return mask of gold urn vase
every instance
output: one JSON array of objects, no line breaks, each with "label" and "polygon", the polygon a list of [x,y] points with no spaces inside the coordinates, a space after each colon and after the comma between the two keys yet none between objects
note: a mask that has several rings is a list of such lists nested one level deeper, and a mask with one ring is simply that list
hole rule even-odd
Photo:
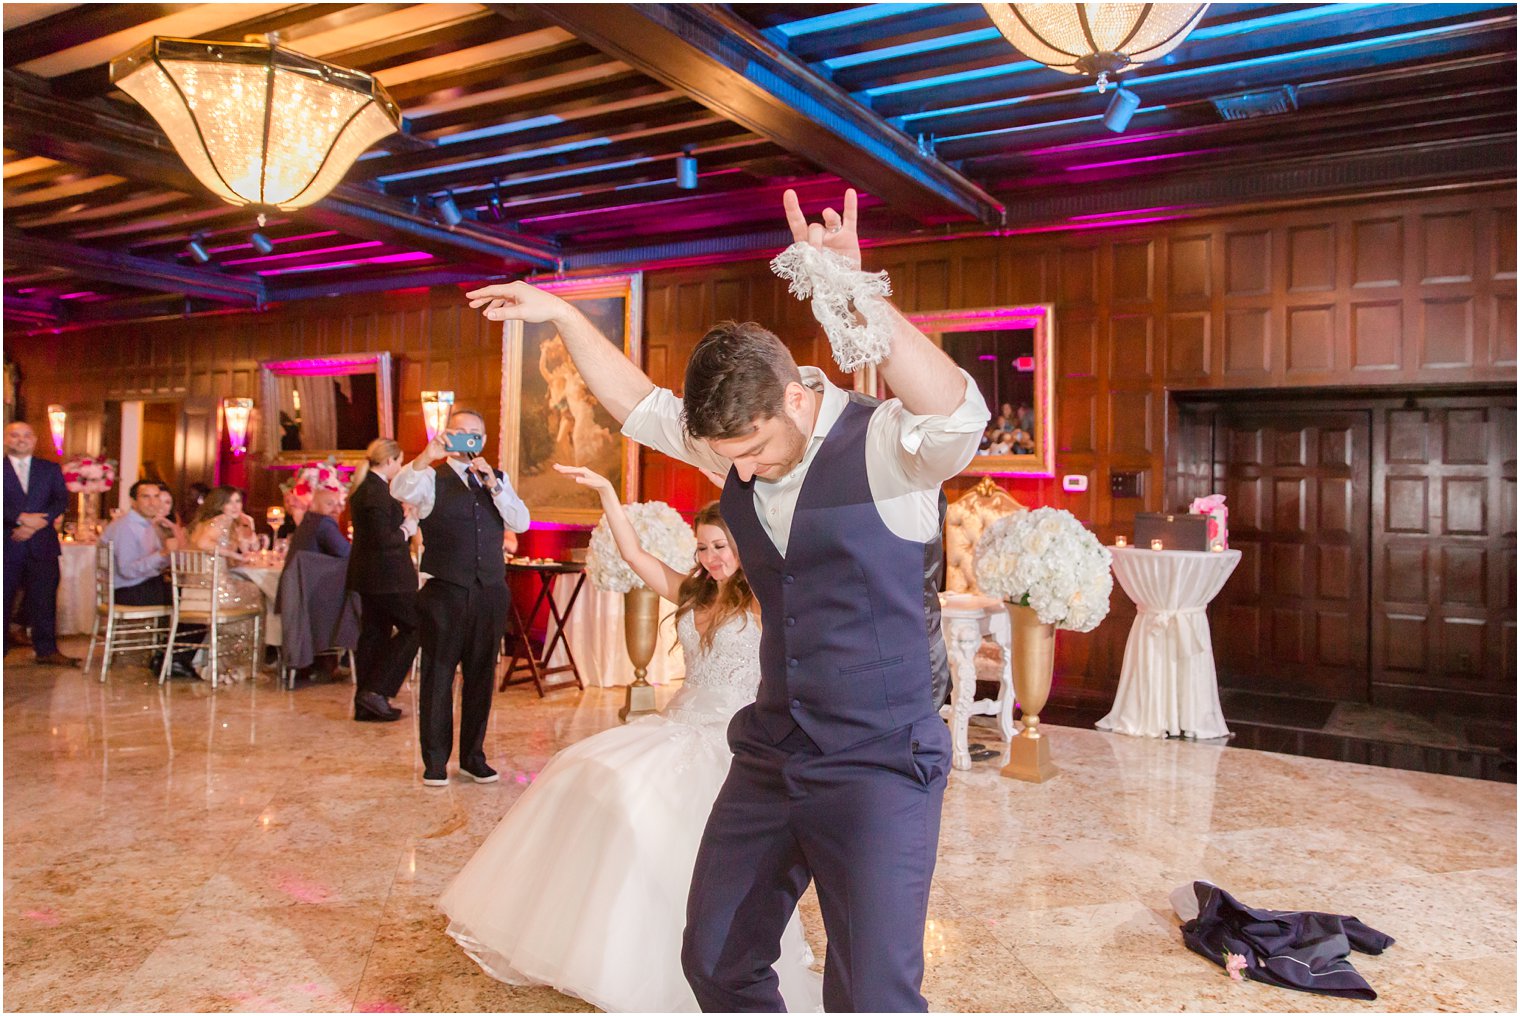
[{"label": "gold urn vase", "polygon": [[630,660],[635,668],[635,681],[627,687],[625,704],[619,713],[620,720],[624,722],[656,711],[656,690],[646,679],[648,667],[657,646],[659,614],[659,596],[645,586],[628,591],[624,595],[624,624],[626,645]]},{"label": "gold urn vase", "polygon": [[1039,714],[1048,700],[1053,679],[1055,640],[1055,625],[1042,622],[1033,608],[1009,602],[1007,606],[1012,630],[1013,670],[1015,693],[1022,712],[1023,730],[1011,740],[1008,761],[1001,771],[1003,776],[1035,783],[1045,782],[1059,772],[1050,760],[1049,739],[1040,729]]}]

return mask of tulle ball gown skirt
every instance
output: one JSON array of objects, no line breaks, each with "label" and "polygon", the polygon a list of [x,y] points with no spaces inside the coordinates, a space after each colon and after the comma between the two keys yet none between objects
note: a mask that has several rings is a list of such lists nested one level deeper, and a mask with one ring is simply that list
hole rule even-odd
[{"label": "tulle ball gown skirt", "polygon": [[[553,759],[493,831],[440,899],[450,934],[488,974],[510,984],[547,985],[610,1012],[699,1011],[681,971],[680,952],[690,878],[704,825],[731,761],[721,725],[696,726],[658,716],[602,732],[563,751]],[[795,913],[787,927],[776,968],[789,1011],[821,1011],[821,983],[808,966],[813,960]]]}]

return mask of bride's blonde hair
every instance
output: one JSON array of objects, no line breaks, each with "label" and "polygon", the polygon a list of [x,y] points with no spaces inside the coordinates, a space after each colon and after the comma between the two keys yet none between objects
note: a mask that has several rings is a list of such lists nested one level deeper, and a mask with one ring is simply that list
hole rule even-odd
[{"label": "bride's blonde hair", "polygon": [[[711,607],[712,613],[705,631],[699,632],[701,646],[704,651],[711,650],[714,633],[732,618],[748,615],[753,609],[755,598],[741,566],[726,580],[721,583],[708,573],[698,561],[678,588],[676,618],[677,624],[683,614],[696,610]],[[693,530],[705,525],[720,528],[732,548],[734,541],[717,502],[712,502],[697,512],[693,522]]]}]

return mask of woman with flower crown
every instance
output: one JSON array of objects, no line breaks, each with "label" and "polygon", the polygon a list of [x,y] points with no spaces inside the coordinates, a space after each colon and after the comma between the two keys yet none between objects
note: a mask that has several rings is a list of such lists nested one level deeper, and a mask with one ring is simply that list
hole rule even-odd
[{"label": "woman with flower crown", "polygon": [[[759,612],[716,503],[696,514],[696,565],[683,575],[645,548],[609,480],[583,467],[554,467],[599,494],[616,549],[647,587],[676,604],[676,627],[687,665],[684,686],[662,713],[612,728],[572,745],[555,756],[482,844],[438,902],[449,918],[448,932],[489,975],[511,984],[546,985],[613,1013],[699,1011],[679,960],[687,896],[697,849],[715,796],[730,766],[726,729],[733,712],[753,701],[759,682]],[[821,1011],[821,977],[809,969],[813,958],[794,913],[775,966],[788,1011]]]}]

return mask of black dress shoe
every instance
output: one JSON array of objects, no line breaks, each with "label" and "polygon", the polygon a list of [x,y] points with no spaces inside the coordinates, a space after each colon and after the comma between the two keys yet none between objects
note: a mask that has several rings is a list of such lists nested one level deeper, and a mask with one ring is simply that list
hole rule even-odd
[{"label": "black dress shoe", "polygon": [[377,692],[360,692],[355,699],[355,720],[362,722],[389,722],[399,720],[402,715],[402,711],[393,707]]},{"label": "black dress shoe", "polygon": [[201,675],[190,665],[179,661],[174,661],[171,665],[169,673],[171,677],[183,678],[199,680]]},{"label": "black dress shoe", "polygon": [[499,774],[482,760],[468,763],[461,763],[459,771],[477,783],[490,783],[499,781]]},{"label": "black dress shoe", "polygon": [[78,667],[81,663],[80,659],[67,656],[61,652],[55,651],[49,654],[37,656],[37,664],[68,667]]}]

